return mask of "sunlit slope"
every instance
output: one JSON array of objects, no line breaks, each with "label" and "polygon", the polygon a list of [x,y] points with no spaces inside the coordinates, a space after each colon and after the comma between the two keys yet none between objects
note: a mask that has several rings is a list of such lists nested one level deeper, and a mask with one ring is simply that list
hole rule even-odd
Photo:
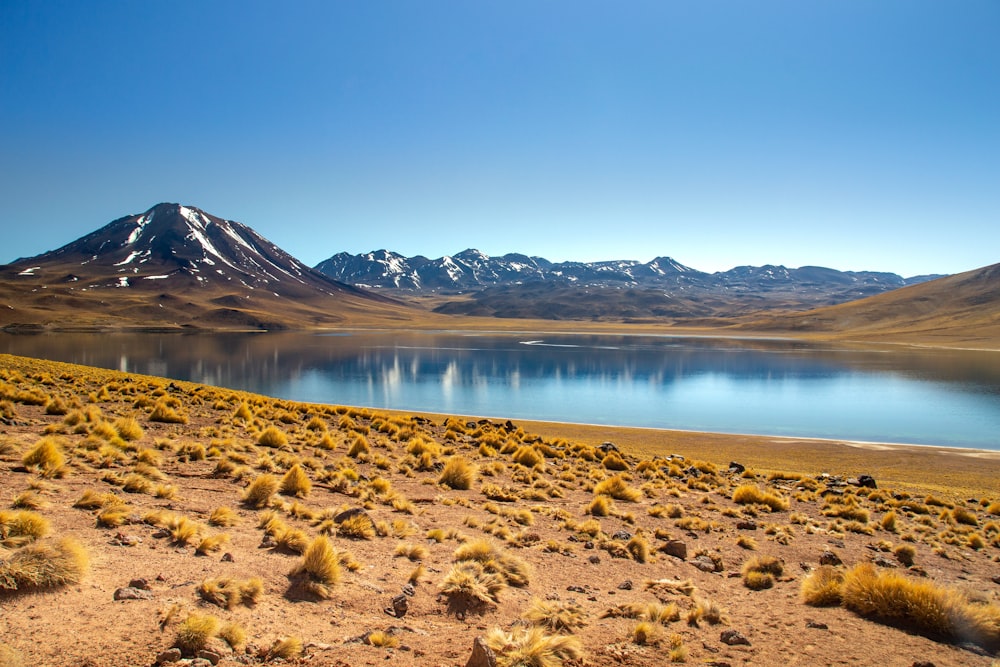
[{"label": "sunlit slope", "polygon": [[981,344],[1000,341],[1000,263],[990,266],[903,288],[857,301],[794,314],[765,318],[744,325],[740,328],[809,333],[868,338],[886,336],[915,343],[945,340]]}]

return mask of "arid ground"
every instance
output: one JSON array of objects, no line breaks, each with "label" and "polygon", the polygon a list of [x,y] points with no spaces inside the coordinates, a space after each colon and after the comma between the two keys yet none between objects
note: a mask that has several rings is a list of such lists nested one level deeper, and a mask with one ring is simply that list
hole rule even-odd
[{"label": "arid ground", "polygon": [[499,665],[877,665],[996,666],[1000,637],[1000,453],[893,446],[379,413],[364,409],[292,403],[223,389],[0,354],[0,665],[149,665],[181,660],[192,664],[467,665],[477,637],[483,637]]}]

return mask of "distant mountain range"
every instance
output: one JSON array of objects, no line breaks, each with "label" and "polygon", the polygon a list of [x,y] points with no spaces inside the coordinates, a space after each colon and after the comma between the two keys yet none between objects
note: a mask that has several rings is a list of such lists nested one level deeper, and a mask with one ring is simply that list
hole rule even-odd
[{"label": "distant mountain range", "polygon": [[[337,280],[360,287],[410,293],[465,296],[445,301],[437,306],[438,313],[549,319],[583,319],[606,318],[639,319],[731,316],[762,310],[785,309],[798,310],[856,300],[940,276],[921,276],[906,278],[887,272],[844,272],[821,267],[743,266],[711,274],[688,267],[667,256],[644,263],[635,260],[554,263],[542,258],[513,253],[493,258],[477,250],[469,249],[457,254],[432,260],[422,256],[408,257],[387,250],[355,255],[340,253],[318,264],[316,269]],[[628,297],[623,299],[618,290],[628,290]]]}]

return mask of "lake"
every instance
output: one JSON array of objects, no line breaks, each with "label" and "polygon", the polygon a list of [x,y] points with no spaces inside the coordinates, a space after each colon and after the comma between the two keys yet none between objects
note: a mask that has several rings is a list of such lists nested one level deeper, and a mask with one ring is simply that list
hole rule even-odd
[{"label": "lake", "polygon": [[339,332],[335,334],[285,333],[249,334],[50,334],[0,337],[0,351],[228,387],[297,401],[509,418],[708,431],[1000,449],[1000,353],[917,349],[885,346],[851,347],[773,339],[735,339],[619,335]]}]

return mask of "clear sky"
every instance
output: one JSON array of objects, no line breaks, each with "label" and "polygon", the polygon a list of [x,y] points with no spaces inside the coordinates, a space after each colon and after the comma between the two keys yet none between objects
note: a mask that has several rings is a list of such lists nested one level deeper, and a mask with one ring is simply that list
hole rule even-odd
[{"label": "clear sky", "polygon": [[625,1],[559,0],[251,0],[213,1],[1,0],[0,22],[0,263],[53,249],[124,215],[138,213],[161,201],[180,202],[247,224],[309,265],[341,251],[393,250],[436,257],[475,247],[493,256],[518,251],[554,260],[649,259],[664,254],[699,270],[714,271],[745,264],[821,265],[844,270],[885,270],[903,274],[954,273],[1000,262],[1000,3],[996,0]]}]

